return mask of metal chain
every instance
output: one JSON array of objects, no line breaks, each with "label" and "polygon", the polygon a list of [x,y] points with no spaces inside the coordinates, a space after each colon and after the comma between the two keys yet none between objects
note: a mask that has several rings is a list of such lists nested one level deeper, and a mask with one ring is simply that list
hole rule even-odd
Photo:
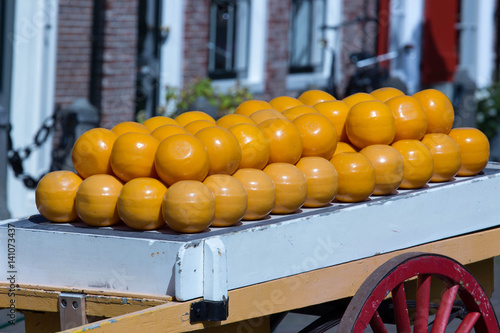
[{"label": "metal chain", "polygon": [[30,189],[35,189],[39,181],[45,173],[38,179],[24,172],[23,162],[30,156],[33,151],[35,151],[46,142],[55,127],[56,121],[59,117],[62,109],[57,105],[53,114],[45,119],[39,129],[34,136],[33,142],[22,148],[16,149],[13,148],[13,142],[11,134],[12,127],[9,123],[7,131],[8,137],[8,151],[7,153],[8,161],[11,166],[14,173],[15,177],[21,179],[26,187]]}]

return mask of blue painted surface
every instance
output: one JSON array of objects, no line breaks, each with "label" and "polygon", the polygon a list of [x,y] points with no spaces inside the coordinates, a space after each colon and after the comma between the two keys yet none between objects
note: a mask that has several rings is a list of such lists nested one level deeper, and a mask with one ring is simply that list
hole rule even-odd
[{"label": "blue painted surface", "polygon": [[100,328],[100,323],[97,323],[95,324],[83,329],[82,331],[88,331],[93,329]]}]

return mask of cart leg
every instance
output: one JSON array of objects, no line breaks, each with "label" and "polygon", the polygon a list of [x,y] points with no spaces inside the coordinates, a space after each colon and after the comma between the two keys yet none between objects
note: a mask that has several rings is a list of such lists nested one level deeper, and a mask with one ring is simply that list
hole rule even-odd
[{"label": "cart leg", "polygon": [[83,325],[87,323],[86,310],[86,302],[84,294],[68,293],[60,293],[59,298],[60,322],[60,326],[62,330],[66,330]]},{"label": "cart leg", "polygon": [[59,312],[41,312],[23,311],[24,316],[25,320],[25,329],[26,333],[51,333],[61,331],[60,324]]}]

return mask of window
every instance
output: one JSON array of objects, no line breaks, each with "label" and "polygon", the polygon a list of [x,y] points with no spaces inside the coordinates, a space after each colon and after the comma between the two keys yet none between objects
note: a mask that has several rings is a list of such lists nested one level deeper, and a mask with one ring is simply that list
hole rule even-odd
[{"label": "window", "polygon": [[323,70],[323,52],[320,42],[323,38],[323,31],[321,28],[325,23],[325,15],[326,11],[325,4],[325,0],[292,0],[291,17],[289,71],[292,73],[304,73],[317,72]]},{"label": "window", "polygon": [[210,29],[209,52],[209,77],[213,79],[220,79],[243,78],[247,76],[248,62],[248,52],[250,21],[250,0],[212,0],[210,10]]}]

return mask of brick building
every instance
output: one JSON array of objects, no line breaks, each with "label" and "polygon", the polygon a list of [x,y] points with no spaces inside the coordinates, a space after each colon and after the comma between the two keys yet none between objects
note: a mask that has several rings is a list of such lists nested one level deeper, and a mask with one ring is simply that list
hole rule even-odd
[{"label": "brick building", "polygon": [[[159,107],[166,107],[166,86],[180,88],[198,78],[210,77],[217,89],[227,89],[239,83],[249,88],[256,98],[268,99],[280,95],[296,96],[302,91],[313,88],[326,89],[341,98],[351,89],[370,89],[374,78],[384,78],[378,84],[399,83],[409,94],[425,86],[436,86],[452,97],[457,89],[456,76],[465,77],[478,88],[490,85],[495,65],[494,43],[495,29],[495,0],[298,0],[5,0],[0,5],[2,83],[0,87],[0,103],[7,111],[14,148],[18,149],[33,143],[33,137],[44,121],[48,123],[57,104],[67,109],[78,98],[86,98],[98,111],[99,121],[96,125],[109,128],[118,122],[135,119],[138,110],[145,110],[148,116],[154,115]],[[33,194],[9,169],[4,177],[0,167],[0,179],[5,179],[9,211],[14,217],[34,212]],[[30,155],[24,164],[24,171],[36,178],[48,170],[51,163],[51,146],[46,144]],[[391,59],[381,63],[376,76],[370,76],[370,67],[357,68],[352,60],[356,58]],[[55,146],[62,137],[55,135]]]},{"label": "brick building", "polygon": [[[168,1],[152,0],[104,1],[79,0],[58,2],[55,90],[54,104],[69,106],[76,98],[85,97],[100,111],[101,126],[110,127],[118,122],[133,119],[137,110],[146,109],[151,116],[156,112],[156,107],[165,104],[165,85],[180,87],[199,78],[210,77],[221,90],[232,86],[237,81],[248,87],[257,98],[269,99],[282,94],[293,95],[310,88],[334,89],[338,97],[343,97],[356,68],[352,56],[367,57],[391,53],[392,65],[383,65],[408,85],[410,93],[420,86],[420,73],[435,73],[424,78],[425,83],[431,84],[451,81],[458,64],[459,53],[457,41],[446,44],[455,55],[447,58],[444,68],[449,68],[448,74],[439,75],[439,62],[420,64],[419,60],[426,45],[422,22],[431,19],[432,2],[424,0],[413,2],[390,0],[185,0]],[[493,3],[475,6],[469,1],[446,0],[446,4],[435,6],[434,12],[449,7],[452,13],[448,20],[459,21],[458,7],[482,7],[492,10]],[[442,37],[450,41],[458,39],[457,30],[450,24],[451,32]],[[404,78],[412,73],[412,83]],[[408,64],[408,59],[415,60],[412,68]],[[428,53],[435,58],[438,51]],[[466,23],[476,25],[477,21]]]},{"label": "brick building", "polygon": [[136,0],[121,1],[117,0],[98,1],[90,0],[78,0],[59,2],[57,45],[57,50],[55,88],[55,103],[65,107],[69,106],[75,99],[85,97],[100,111],[101,119],[101,126],[108,128],[119,122],[133,119],[135,110],[135,85],[137,66],[137,43],[138,5]]}]

